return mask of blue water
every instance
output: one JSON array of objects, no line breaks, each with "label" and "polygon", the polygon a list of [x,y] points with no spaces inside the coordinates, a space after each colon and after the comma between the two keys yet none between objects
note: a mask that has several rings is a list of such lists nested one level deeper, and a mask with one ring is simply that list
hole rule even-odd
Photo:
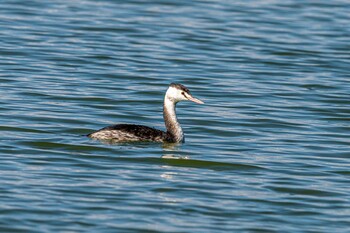
[{"label": "blue water", "polygon": [[[3,0],[0,5],[0,223],[0,232],[349,232],[350,226],[350,39],[350,5],[348,1],[220,1],[216,0],[176,1],[161,0],[153,1],[132,0],[118,1],[107,0],[95,1],[29,1]],[[177,113],[185,133],[186,143],[174,146],[151,143],[106,144],[81,136],[108,125],[119,123],[136,123],[163,129],[162,104],[165,91],[171,82],[178,82],[187,86],[194,96],[204,101],[205,105],[190,103],[178,103]]]}]

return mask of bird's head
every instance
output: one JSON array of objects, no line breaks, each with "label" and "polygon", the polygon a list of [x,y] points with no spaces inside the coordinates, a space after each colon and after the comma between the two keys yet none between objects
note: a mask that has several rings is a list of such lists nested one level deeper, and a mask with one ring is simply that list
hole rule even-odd
[{"label": "bird's head", "polygon": [[166,93],[165,98],[175,103],[182,101],[191,101],[200,104],[204,104],[204,102],[194,97],[193,97],[188,88],[187,89],[184,85],[176,83],[171,83]]}]

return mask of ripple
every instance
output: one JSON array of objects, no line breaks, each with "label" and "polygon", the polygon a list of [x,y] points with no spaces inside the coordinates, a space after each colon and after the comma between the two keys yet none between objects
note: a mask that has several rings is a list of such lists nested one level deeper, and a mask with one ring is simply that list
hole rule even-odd
[{"label": "ripple", "polygon": [[[0,66],[0,111],[1,195],[0,231],[13,232],[89,231],[234,232],[240,231],[293,232],[302,231],[325,232],[336,229],[340,232],[346,232],[349,224],[348,166],[349,96],[349,6],[347,1],[339,0],[330,2],[196,1],[141,1],[127,0],[122,3],[113,1],[47,2],[40,1],[20,2],[4,0],[1,5]],[[194,95],[205,101],[206,105],[178,104],[177,113],[186,135],[186,144],[172,147],[154,143],[128,144],[102,144],[82,136],[96,129],[115,123],[136,123],[163,129],[162,102],[167,85],[172,82],[179,82],[188,86]]]}]

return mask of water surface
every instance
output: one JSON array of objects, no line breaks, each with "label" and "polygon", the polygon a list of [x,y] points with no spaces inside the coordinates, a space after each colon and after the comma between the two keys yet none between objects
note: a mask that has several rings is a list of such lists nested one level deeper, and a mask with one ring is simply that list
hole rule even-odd
[{"label": "water surface", "polygon": [[[0,132],[0,207],[0,232],[272,232],[348,232],[350,224],[349,169],[350,91],[349,70],[350,6],[347,1],[189,1],[111,1],[16,1],[4,0],[0,7]],[[165,91],[170,82],[178,82],[187,86],[196,97],[203,100],[206,104],[179,103],[177,111],[186,136],[186,143],[173,147],[152,143],[110,145],[90,140],[82,135],[114,123],[136,123],[163,129],[162,102]]]}]

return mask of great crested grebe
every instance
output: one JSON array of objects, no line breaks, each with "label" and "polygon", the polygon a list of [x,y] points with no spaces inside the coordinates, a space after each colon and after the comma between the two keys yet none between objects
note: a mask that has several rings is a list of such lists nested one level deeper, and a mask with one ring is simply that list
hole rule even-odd
[{"label": "great crested grebe", "polygon": [[180,125],[177,119],[176,114],[175,107],[178,102],[187,100],[192,101],[199,104],[203,104],[202,101],[192,96],[189,90],[184,86],[180,84],[175,83],[171,83],[165,94],[163,108],[163,116],[165,124],[167,130],[166,132],[149,127],[141,125],[127,124],[120,124],[108,126],[92,133],[88,134],[87,136],[93,139],[110,141],[115,142],[133,142],[137,141],[150,142],[156,142],[179,143],[184,142],[184,134]]}]

